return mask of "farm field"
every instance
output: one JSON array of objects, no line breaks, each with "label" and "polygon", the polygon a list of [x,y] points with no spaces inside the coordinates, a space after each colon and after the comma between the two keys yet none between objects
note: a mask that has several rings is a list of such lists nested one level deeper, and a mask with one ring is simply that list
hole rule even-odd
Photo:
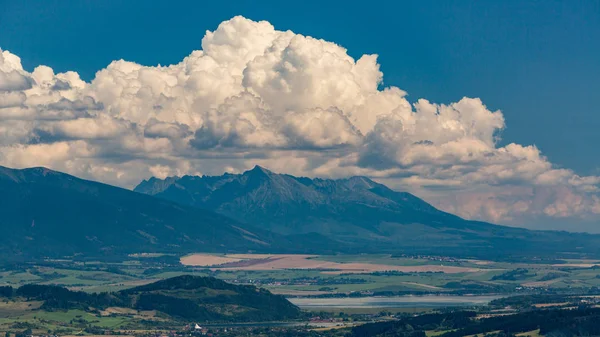
[{"label": "farm field", "polygon": [[[131,319],[124,316],[112,317],[104,317],[80,310],[54,311],[50,311],[38,310],[41,303],[34,303],[30,306],[30,302],[20,302],[6,301],[0,304],[0,331],[5,331],[21,327],[34,327],[39,331],[53,330],[54,331],[63,331],[63,333],[68,333],[77,334],[88,324],[93,324],[98,327],[110,329],[117,329],[130,323]],[[78,329],[79,325],[82,328]]]},{"label": "farm field", "polygon": [[[329,259],[325,256],[309,255],[298,255],[282,254],[266,255],[262,254],[256,255],[249,254],[239,255],[234,254],[230,255],[217,256],[210,254],[194,254],[181,258],[182,264],[189,266],[197,266],[217,268],[221,270],[253,270],[251,271],[296,269],[305,270],[319,270],[326,274],[364,273],[394,271],[410,273],[414,272],[418,273],[427,272],[458,273],[478,272],[482,270],[478,267],[449,265],[442,262],[434,263],[422,263],[418,260],[403,264],[401,260],[390,257],[386,259],[375,255],[371,261],[363,256],[359,256],[353,261],[351,256],[341,260],[338,256]],[[393,263],[385,263],[389,261]]]},{"label": "farm field", "polygon": [[[435,311],[445,306],[482,309],[491,299],[516,295],[563,294],[600,295],[600,268],[596,261],[582,260],[549,261],[545,264],[538,261],[500,262],[429,256],[406,257],[382,254],[340,255],[218,254],[200,253],[187,256],[158,256],[143,254],[129,256],[121,261],[105,262],[68,260],[52,261],[0,268],[0,286],[18,287],[27,284],[58,285],[74,290],[92,293],[113,292],[181,275],[210,276],[238,285],[251,284],[286,297],[309,315],[321,316],[325,313],[337,317],[344,315],[380,315],[387,312],[397,315],[409,315]],[[148,322],[161,326],[164,318],[151,311],[144,312],[121,308],[107,308],[95,313],[82,310],[46,311],[41,308],[42,302],[13,302],[8,300],[0,303],[0,331],[21,331],[31,326],[38,335],[48,331],[59,332],[63,335],[79,335],[87,325],[127,335],[130,330],[139,330]],[[561,298],[553,302],[538,302],[531,307],[541,309],[565,306],[568,300]],[[442,332],[437,330],[427,332],[432,336]]]},{"label": "farm field", "polygon": [[375,294],[395,295],[432,293],[439,294],[473,294],[554,291],[600,287],[600,267],[593,261],[572,260],[544,263],[537,261],[518,263],[454,259],[439,257],[396,257],[384,254],[344,255],[323,255],[209,254],[201,253],[182,257],[153,256],[142,254],[130,256],[123,261],[108,263],[93,261],[84,262],[64,260],[47,262],[42,265],[32,264],[17,267],[7,266],[0,270],[0,286],[5,285],[16,287],[30,283],[59,285],[88,292],[105,292],[116,291],[184,274],[214,277],[238,284],[253,284],[279,294],[292,297],[346,295],[361,292],[363,297]]}]

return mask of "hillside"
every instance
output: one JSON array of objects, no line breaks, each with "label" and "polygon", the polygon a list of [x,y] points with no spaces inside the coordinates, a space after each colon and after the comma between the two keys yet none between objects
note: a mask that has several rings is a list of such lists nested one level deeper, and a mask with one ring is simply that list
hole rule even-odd
[{"label": "hillside", "polygon": [[397,228],[384,229],[375,227],[375,222],[392,222],[400,220],[404,223],[419,223],[430,220],[449,221],[461,221],[458,217],[440,211],[410,193],[396,192],[365,177],[355,177],[337,180],[300,178],[289,175],[277,174],[257,165],[255,168],[239,175],[227,174],[217,177],[208,177],[186,176],[179,178],[171,177],[164,180],[153,178],[138,185],[134,191],[156,196],[183,204],[205,209],[211,209],[240,221],[259,224],[265,228],[286,235],[316,232],[324,234],[333,234],[350,237],[360,234],[369,237],[384,237]]},{"label": "hillside", "polygon": [[164,180],[153,178],[138,185],[135,191],[202,209],[210,209],[239,221],[256,225],[279,234],[288,236],[313,235],[331,240],[345,251],[362,252],[397,252],[458,255],[491,258],[503,258],[525,256],[535,256],[596,254],[600,253],[600,236],[550,231],[534,231],[467,220],[439,210],[410,193],[395,191],[366,177],[353,177],[346,179],[314,179],[274,173],[264,168],[257,166],[253,169],[240,174],[225,174],[221,176],[195,176],[171,177]]},{"label": "hillside", "polygon": [[0,167],[0,255],[4,259],[24,259],[47,256],[53,257],[78,254],[88,256],[106,256],[145,252],[237,251],[264,249],[270,247],[271,238],[252,232],[250,225],[241,230],[238,222],[210,211],[184,206],[127,190],[95,182],[83,180],[69,175],[42,168],[17,170]]},{"label": "hillside", "polygon": [[123,308],[139,310],[155,310],[166,314],[175,319],[201,321],[269,321],[298,318],[300,314],[300,309],[281,296],[271,294],[269,291],[251,286],[230,284],[214,278],[183,275],[138,287],[111,293],[91,294],[83,292],[72,291],[58,286],[38,285],[26,285],[10,292],[6,287],[0,296],[13,297],[17,296],[37,301],[43,301],[42,310],[63,310],[76,309],[97,311],[109,308]]},{"label": "hillside", "polygon": [[519,259],[525,257],[600,257],[600,236],[564,232],[536,231],[465,220],[437,209],[409,193],[394,191],[365,177],[356,177],[336,180],[300,178],[272,172],[260,167],[237,175],[230,174],[214,177],[185,177],[162,180],[154,178],[139,185],[136,192],[79,178],[42,168],[17,170],[0,167],[0,256],[5,261],[49,257],[79,256],[83,258],[117,257],[132,253],[149,252],[189,253],[194,252],[250,252],[331,254],[336,253],[375,253],[448,255],[492,259]]}]

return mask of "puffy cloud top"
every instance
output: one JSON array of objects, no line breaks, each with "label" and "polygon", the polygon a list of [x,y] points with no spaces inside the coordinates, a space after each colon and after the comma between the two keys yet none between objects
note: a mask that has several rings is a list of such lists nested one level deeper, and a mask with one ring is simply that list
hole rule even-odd
[{"label": "puffy cloud top", "polygon": [[20,58],[13,54],[7,51],[0,52],[0,92],[7,92],[24,90],[32,88],[32,79],[26,75],[21,65]]},{"label": "puffy cloud top", "polygon": [[[23,69],[19,58],[7,51],[0,51],[0,133],[0,164],[17,167],[43,165],[75,174],[129,187],[148,175],[196,174],[243,170],[257,163],[288,173],[337,177],[355,174],[367,175],[398,187],[415,191],[444,208],[467,217],[510,222],[532,217],[592,217],[600,212],[600,200],[596,195],[599,176],[582,177],[567,169],[556,168],[533,146],[514,144],[498,146],[498,135],[505,126],[503,113],[488,109],[479,98],[465,98],[451,104],[436,104],[423,99],[410,103],[404,91],[396,87],[381,88],[383,76],[375,55],[364,55],[356,61],[338,44],[286,31],[277,31],[268,21],[255,22],[239,16],[220,24],[216,30],[206,32],[200,48],[175,65],[150,67],[122,60],[112,62],[89,83],[82,81],[76,72],[56,73],[42,64],[29,73]],[[483,189],[496,191],[487,195]]]}]

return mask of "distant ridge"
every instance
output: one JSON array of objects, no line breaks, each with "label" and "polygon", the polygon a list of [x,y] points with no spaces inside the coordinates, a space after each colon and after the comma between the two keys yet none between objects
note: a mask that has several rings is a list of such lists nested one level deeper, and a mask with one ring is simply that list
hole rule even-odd
[{"label": "distant ridge", "polygon": [[73,258],[122,257],[130,253],[155,252],[182,254],[197,252],[244,252],[325,254],[348,253],[376,253],[446,255],[484,259],[557,258],[600,258],[600,236],[565,232],[535,231],[467,220],[441,211],[409,193],[394,191],[366,177],[352,177],[345,179],[314,179],[274,173],[258,166],[241,174],[228,174],[212,177],[189,176],[147,180],[135,189],[148,195],[79,178],[44,168],[12,169],[0,166],[0,260],[4,262],[66,256]]},{"label": "distant ridge", "polygon": [[503,258],[522,256],[541,256],[598,254],[600,250],[600,236],[550,231],[535,231],[474,221],[469,221],[437,209],[421,199],[409,193],[395,191],[366,177],[351,177],[344,179],[315,179],[275,173],[259,165],[240,174],[225,174],[221,176],[187,176],[162,179],[152,178],[142,182],[133,190],[182,204],[215,211],[244,223],[250,224],[289,237],[300,235],[317,235],[335,242],[346,251],[361,252],[401,252]]},{"label": "distant ridge", "polygon": [[81,254],[91,256],[119,255],[136,252],[166,252],[221,251],[233,250],[242,251],[262,249],[272,246],[269,234],[263,237],[263,232],[253,232],[251,226],[243,226],[238,222],[213,212],[182,205],[144,195],[128,190],[96,182],[80,179],[70,175],[39,167],[19,170],[0,166],[0,255],[3,259],[28,258]]},{"label": "distant ridge", "polygon": [[[221,176],[195,176],[169,177],[165,179],[151,178],[140,183],[134,191],[201,208],[211,209],[244,222],[254,222],[277,233],[290,234],[317,232],[324,232],[323,221],[326,217],[330,226],[342,222],[345,230],[350,226],[366,227],[370,231],[374,230],[371,225],[379,216],[391,216],[393,221],[401,220],[406,223],[413,222],[426,215],[440,220],[444,219],[454,221],[462,219],[439,210],[417,197],[409,193],[395,191],[366,177],[358,176],[335,180],[331,179],[309,178],[276,173],[257,165],[252,169],[239,174],[225,174]],[[308,222],[318,222],[314,226]]]}]

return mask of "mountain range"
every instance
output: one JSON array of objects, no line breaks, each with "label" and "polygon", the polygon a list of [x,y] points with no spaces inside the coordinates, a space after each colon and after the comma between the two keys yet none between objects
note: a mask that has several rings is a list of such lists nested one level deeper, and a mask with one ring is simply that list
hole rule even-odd
[{"label": "mountain range", "polygon": [[353,177],[345,179],[313,179],[275,173],[259,166],[240,174],[225,174],[221,176],[187,176],[162,179],[152,178],[139,184],[134,191],[86,180],[44,168],[14,169],[0,167],[0,256],[4,261],[11,260],[66,256],[111,257],[143,252],[177,253],[210,252],[313,253],[317,254],[360,253],[424,254],[496,259],[507,259],[527,257],[600,257],[600,235],[548,231],[535,231],[467,220],[439,210],[410,193],[395,191],[366,177]]},{"label": "mountain range", "polygon": [[478,221],[469,221],[437,209],[421,199],[409,193],[395,191],[366,177],[353,177],[345,179],[313,179],[275,173],[258,166],[241,174],[225,174],[221,176],[187,176],[162,179],[152,178],[139,184],[134,191],[198,208],[209,209],[237,220],[284,236],[311,235],[328,239],[334,247],[342,247],[342,251],[361,252],[399,252],[504,258],[512,256],[539,256],[579,254],[597,254],[599,250],[600,236],[552,231],[533,231],[520,228],[501,226]]},{"label": "mountain range", "polygon": [[79,254],[106,255],[120,255],[134,252],[157,251],[222,251],[226,249],[234,250],[238,247],[243,251],[258,249],[270,246],[271,238],[252,232],[251,226],[245,225],[243,229],[238,222],[227,217],[213,212],[179,204],[101,183],[84,180],[62,173],[42,168],[35,168],[19,170],[0,167],[0,257],[25,258],[48,256],[52,257]]}]

